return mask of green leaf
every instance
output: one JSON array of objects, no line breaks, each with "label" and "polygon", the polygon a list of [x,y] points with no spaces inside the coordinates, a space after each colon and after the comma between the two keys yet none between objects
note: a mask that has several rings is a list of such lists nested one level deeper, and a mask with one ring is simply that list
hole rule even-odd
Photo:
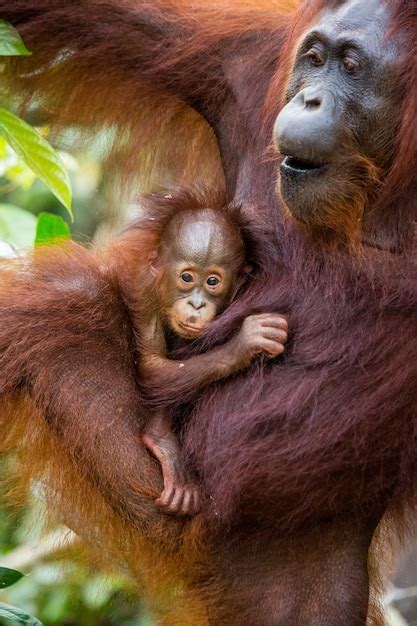
[{"label": "green leaf", "polygon": [[60,157],[48,142],[42,137],[38,131],[21,119],[3,108],[0,108],[0,134],[19,156],[46,185],[50,190],[64,205],[73,219],[71,208],[72,195],[69,177]]},{"label": "green leaf", "polygon": [[18,33],[9,23],[4,20],[0,19],[0,56],[30,56],[32,53],[27,49]]},{"label": "green leaf", "polygon": [[22,578],[23,574],[15,570],[2,567],[0,567],[0,590],[10,586],[14,584]]},{"label": "green leaf", "polygon": [[5,159],[8,155],[8,150],[10,149],[7,144],[7,142],[3,139],[5,138],[0,137],[0,160],[1,160]]},{"label": "green leaf", "polygon": [[35,243],[35,245],[41,245],[60,242],[69,240],[71,237],[69,226],[61,217],[49,213],[43,212],[38,215]]},{"label": "green leaf", "polygon": [[9,204],[0,204],[0,240],[8,242],[17,249],[32,247],[35,239],[37,218],[31,213],[22,209]]},{"label": "green leaf", "polygon": [[4,177],[9,181],[16,187],[19,187],[24,190],[29,190],[32,186],[36,177],[32,170],[28,168],[24,162],[20,158],[18,163],[8,168],[4,173]]},{"label": "green leaf", "polygon": [[23,626],[42,626],[41,622],[24,611],[16,607],[11,606],[0,602],[0,618],[6,619]]}]

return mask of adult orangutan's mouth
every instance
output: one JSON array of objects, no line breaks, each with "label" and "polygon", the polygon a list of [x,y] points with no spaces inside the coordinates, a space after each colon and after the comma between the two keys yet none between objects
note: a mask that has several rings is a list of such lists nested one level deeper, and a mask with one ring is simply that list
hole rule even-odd
[{"label": "adult orangutan's mouth", "polygon": [[294,174],[306,174],[316,172],[320,172],[327,168],[327,164],[323,163],[314,162],[309,160],[299,158],[291,155],[286,155],[281,164],[281,170],[283,173]]}]

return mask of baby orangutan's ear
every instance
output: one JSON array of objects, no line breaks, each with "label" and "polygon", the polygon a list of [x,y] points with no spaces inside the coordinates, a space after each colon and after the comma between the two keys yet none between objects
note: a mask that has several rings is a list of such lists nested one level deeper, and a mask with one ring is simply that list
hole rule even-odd
[{"label": "baby orangutan's ear", "polygon": [[239,275],[238,280],[238,287],[239,287],[245,283],[250,276],[251,272],[253,271],[253,267],[251,265],[247,264],[242,268],[242,269]]},{"label": "baby orangutan's ear", "polygon": [[231,298],[231,302],[235,298],[239,290],[243,284],[247,281],[249,277],[251,272],[253,271],[253,267],[251,265],[247,264],[240,270],[235,282],[234,290],[233,294]]},{"label": "baby orangutan's ear", "polygon": [[163,273],[163,269],[162,264],[157,254],[156,253],[150,257],[149,260],[149,268],[151,273],[153,277],[157,279],[161,278]]}]

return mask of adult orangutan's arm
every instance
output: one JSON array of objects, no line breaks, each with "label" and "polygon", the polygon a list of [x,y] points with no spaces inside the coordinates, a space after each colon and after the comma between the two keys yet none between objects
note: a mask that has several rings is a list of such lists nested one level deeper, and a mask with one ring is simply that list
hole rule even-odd
[{"label": "adult orangutan's arm", "polygon": [[[116,286],[104,279],[93,254],[76,245],[69,245],[64,248],[47,248],[36,253],[31,261],[24,259],[0,267],[0,393],[3,404],[22,390],[28,392],[47,421],[54,441],[58,438],[64,467],[67,460],[74,461],[81,473],[118,512],[138,526],[152,525],[157,514],[153,501],[161,489],[161,478],[159,469],[146,452],[140,438],[144,415],[136,383],[130,321]],[[0,418],[2,432],[20,428],[31,438],[43,437],[44,428],[31,415],[21,417],[18,412],[3,412]],[[49,448],[45,448],[41,461],[50,473],[61,469],[49,470]],[[26,455],[22,461],[29,469],[39,461]],[[71,493],[66,488],[62,498],[68,498],[71,506]],[[7,449],[7,437],[1,447]],[[64,484],[57,475],[56,484]],[[20,438],[14,443],[19,448]]]},{"label": "adult orangutan's arm", "polygon": [[97,340],[93,352],[85,353],[81,344],[78,351],[63,351],[62,360],[56,356],[47,374],[37,365],[37,373],[32,380],[32,394],[36,402],[45,413],[50,428],[58,437],[65,454],[75,461],[83,477],[88,480],[117,512],[137,526],[146,529],[156,522],[158,514],[154,505],[154,500],[161,490],[160,470],[150,457],[141,440],[141,428],[144,416],[134,380],[124,368],[122,362],[117,363],[117,354]]},{"label": "adult orangutan's arm", "polygon": [[184,10],[184,3],[170,0],[87,0],[72,2],[65,0],[0,0],[0,16],[16,27],[33,55],[28,58],[11,60],[13,85],[22,88],[27,95],[34,92],[43,99],[50,112],[55,113],[62,119],[73,116],[74,120],[90,122],[92,113],[102,124],[107,118],[116,122],[124,116],[128,119],[135,108],[154,106],[155,95],[153,89],[176,96],[203,113],[214,94],[218,95],[224,80],[219,57],[219,46],[199,35],[200,25],[191,5]]}]

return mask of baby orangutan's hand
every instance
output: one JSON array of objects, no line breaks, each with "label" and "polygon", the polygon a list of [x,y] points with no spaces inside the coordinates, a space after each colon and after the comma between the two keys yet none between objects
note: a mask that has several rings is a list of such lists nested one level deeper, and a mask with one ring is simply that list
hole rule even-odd
[{"label": "baby orangutan's hand", "polygon": [[251,315],[245,319],[239,332],[234,339],[235,345],[236,355],[239,367],[248,365],[251,359],[257,354],[263,353],[270,358],[278,357],[284,350],[284,345],[287,340],[288,326],[287,320],[279,314],[275,313],[262,313],[264,314]]}]

